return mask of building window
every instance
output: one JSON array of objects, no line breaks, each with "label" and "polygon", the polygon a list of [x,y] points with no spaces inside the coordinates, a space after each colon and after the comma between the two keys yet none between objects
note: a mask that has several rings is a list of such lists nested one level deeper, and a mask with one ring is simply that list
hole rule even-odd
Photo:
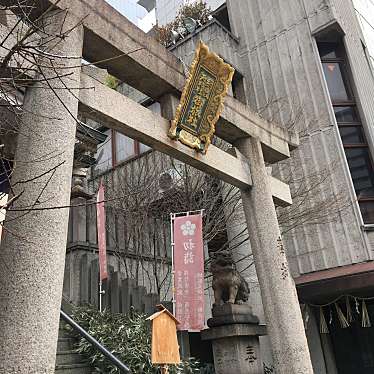
[{"label": "building window", "polygon": [[132,159],[150,150],[151,148],[114,130],[109,129],[104,131],[103,132],[108,136],[104,143],[100,144],[97,149],[95,171],[100,173],[115,167],[124,162]]},{"label": "building window", "polygon": [[357,108],[357,104],[354,97],[349,80],[349,68],[342,43],[330,43],[320,42],[318,46],[324,73],[330,96],[334,109],[335,115],[350,171],[362,216],[365,224],[374,224],[374,175],[373,160],[367,143],[365,134]]},{"label": "building window", "polygon": [[[98,146],[96,156],[96,164],[94,168],[94,173],[99,174],[122,163],[137,157],[146,152],[151,151],[150,147],[126,136],[114,130],[108,129],[103,131],[107,136],[106,141]],[[160,115],[161,111],[160,103],[154,102],[149,103],[149,100],[146,100],[143,105],[153,112]],[[121,87],[126,89],[126,85]]]},{"label": "building window", "polygon": [[333,102],[340,101],[347,101],[351,99],[349,92],[347,89],[346,84],[343,79],[340,63],[336,62],[323,62],[323,68],[328,87],[331,99]]},{"label": "building window", "polygon": [[113,154],[112,161],[113,166],[114,168],[117,164],[127,160],[137,155],[138,155],[137,142],[130,138],[113,130],[112,135],[112,156]]},{"label": "building window", "polygon": [[112,167],[116,167],[123,162],[135,158],[151,149],[151,148],[143,144],[138,141],[128,137],[112,129],[112,137],[111,142],[112,148],[111,153],[112,151]]},{"label": "building window", "polygon": [[232,91],[233,97],[244,104],[246,104],[246,99],[243,75],[235,69],[235,70],[231,85],[232,87]]},{"label": "building window", "polygon": [[95,157],[96,159],[95,172],[99,173],[109,169],[112,167],[112,130],[110,129],[106,129],[108,130],[102,131],[106,136],[107,134],[107,139],[102,143],[98,145],[97,150]]}]

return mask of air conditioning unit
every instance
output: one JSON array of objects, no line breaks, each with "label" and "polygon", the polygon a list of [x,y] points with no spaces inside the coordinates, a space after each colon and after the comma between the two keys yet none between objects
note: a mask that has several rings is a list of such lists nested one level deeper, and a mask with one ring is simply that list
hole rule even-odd
[{"label": "air conditioning unit", "polygon": [[165,171],[160,174],[158,179],[159,193],[163,193],[171,189],[182,185],[184,172],[184,168],[183,164],[176,164],[175,167],[169,169]]}]

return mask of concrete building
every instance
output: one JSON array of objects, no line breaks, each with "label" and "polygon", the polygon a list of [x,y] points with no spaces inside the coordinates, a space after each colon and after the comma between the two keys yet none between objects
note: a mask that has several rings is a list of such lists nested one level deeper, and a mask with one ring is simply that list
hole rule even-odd
[{"label": "concrete building", "polygon": [[[373,336],[372,328],[363,328],[363,300],[370,320],[374,319],[374,306],[369,299],[374,296],[372,281],[374,274],[373,252],[374,248],[374,173],[373,169],[374,111],[372,100],[374,89],[372,62],[372,1],[355,2],[334,0],[314,1],[291,1],[285,6],[273,1],[227,1],[227,5],[220,8],[212,21],[177,43],[171,49],[188,67],[193,57],[196,44],[201,38],[213,50],[234,66],[237,72],[232,89],[232,95],[269,120],[273,120],[298,133],[302,140],[302,145],[293,155],[293,159],[273,168],[272,172],[285,180],[292,180],[294,206],[279,211],[289,262],[303,308],[309,342],[315,373],[370,373],[374,367],[374,352],[369,343]],[[245,274],[252,288],[251,302],[259,316],[264,320],[259,285],[252,266]],[[170,22],[179,4],[159,1],[156,6],[159,24]],[[347,320],[351,310],[355,311],[349,327],[342,329],[340,309]],[[272,356],[265,339],[263,343],[265,362],[270,362]],[[233,235],[238,226],[235,222],[227,229],[227,236]],[[329,335],[322,326],[325,319]],[[248,247],[236,251],[248,252]]]},{"label": "concrete building", "polygon": [[[70,69],[81,89],[78,96],[62,90],[64,107],[51,91],[27,87],[25,104],[27,111],[22,123],[26,135],[17,143],[17,155],[26,156],[26,162],[15,167],[14,180],[26,181],[40,169],[33,161],[42,154],[64,149],[57,160],[65,165],[53,177],[46,190],[46,209],[31,211],[27,218],[9,220],[6,227],[33,240],[23,240],[8,234],[1,246],[0,333],[0,371],[51,373],[54,369],[64,264],[65,268],[64,292],[72,302],[98,302],[95,218],[81,174],[77,173],[72,192],[70,180],[76,141],[75,116],[111,128],[105,144],[111,146],[100,155],[99,174],[105,174],[110,191],[122,173],[134,180],[144,159],[151,159],[146,167],[158,164],[157,153],[141,147],[143,143],[211,174],[241,189],[243,209],[252,246],[239,244],[234,255],[254,253],[259,282],[251,262],[243,261],[240,266],[252,289],[251,302],[260,318],[267,323],[273,351],[262,341],[266,364],[271,365],[271,352],[279,373],[312,373],[301,316],[294,286],[283,250],[279,252],[279,230],[274,204],[289,202],[287,185],[269,175],[274,174],[292,183],[294,206],[278,210],[291,272],[298,289],[300,301],[306,306],[305,323],[315,373],[370,373],[374,366],[371,323],[373,317],[373,229],[373,103],[374,86],[370,60],[352,2],[338,0],[310,1],[292,0],[286,9],[276,1],[229,1],[217,11],[215,18],[177,43],[172,50],[187,66],[192,59],[197,42],[201,39],[238,70],[217,129],[217,135],[238,148],[242,155],[238,158],[212,145],[210,153],[203,157],[173,143],[165,136],[173,110],[173,104],[185,81],[183,64],[102,1],[96,0],[97,7],[86,20],[88,6],[86,2],[71,5],[67,18],[60,15],[50,25],[52,35],[68,20],[66,27],[76,25],[76,18],[85,20],[60,46],[53,45],[54,54],[81,56],[105,69],[152,99],[141,105],[104,85],[106,73],[96,69],[76,69],[76,63],[66,59],[61,67]],[[141,271],[135,267],[133,280],[126,271],[135,253],[126,253],[128,260],[121,263],[114,249],[109,260],[110,280],[106,303],[114,310],[124,311],[131,304],[143,310],[155,304],[147,277],[155,270]],[[127,234],[120,214],[108,214],[108,247],[116,249],[116,243],[126,243]],[[38,202],[40,188],[27,184],[27,193],[13,206],[23,208],[32,198]],[[149,225],[149,239],[158,244],[164,241],[157,220]],[[233,220],[227,223],[226,233],[228,237],[241,230],[242,221]],[[65,240],[68,229],[68,205],[70,196],[76,204],[70,212],[69,240],[65,262]],[[84,127],[83,139],[94,132],[92,144],[104,138],[94,130]],[[168,271],[168,253],[164,253],[157,272]],[[297,138],[287,130],[296,131],[303,142],[296,152]],[[147,268],[147,257],[141,252],[141,270]],[[147,242],[131,241],[130,245],[147,248]],[[145,109],[151,102],[162,116]],[[160,167],[169,168],[168,158],[161,158]],[[88,184],[95,185],[98,176],[94,174]],[[254,114],[248,106],[268,120]],[[294,157],[287,161],[291,149]],[[57,115],[51,121],[50,112]]]}]

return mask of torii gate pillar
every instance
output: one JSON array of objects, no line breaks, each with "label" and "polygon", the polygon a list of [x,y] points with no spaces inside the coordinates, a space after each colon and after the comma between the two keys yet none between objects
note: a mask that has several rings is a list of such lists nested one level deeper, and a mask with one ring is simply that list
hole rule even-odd
[{"label": "torii gate pillar", "polygon": [[285,251],[280,236],[280,232],[262,151],[260,140],[249,137],[238,141],[235,145],[238,149],[249,161],[253,186],[249,191],[241,190],[243,206],[247,222],[250,241],[259,282],[267,325],[267,330],[270,337],[276,373],[313,374],[313,370],[295,285],[289,270]]},{"label": "torii gate pillar", "polygon": [[[64,269],[69,209],[36,210],[32,208],[27,212],[8,212],[5,227],[5,236],[0,247],[0,373],[24,374],[29,373],[54,374]],[[47,208],[70,205],[71,182],[76,126],[75,118],[78,112],[78,97],[67,90],[64,85],[78,89],[80,80],[80,58],[82,54],[83,36],[83,29],[70,15],[63,11],[56,11],[52,20],[53,13],[48,13],[47,29],[51,36],[57,35],[62,31],[71,30],[64,40],[50,40],[51,53],[62,56],[77,56],[77,58],[60,58],[56,69],[64,78],[52,80],[55,92],[47,87],[41,88],[42,81],[28,88],[24,100],[24,112],[19,132],[12,183],[16,194],[24,191],[12,208],[29,207],[39,199],[41,204],[37,206]],[[42,68],[47,77],[56,76],[53,68]]]}]

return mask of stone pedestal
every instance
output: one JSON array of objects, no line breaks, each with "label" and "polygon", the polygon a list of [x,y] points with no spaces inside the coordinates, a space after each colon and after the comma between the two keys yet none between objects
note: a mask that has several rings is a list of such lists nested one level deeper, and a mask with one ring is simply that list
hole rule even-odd
[{"label": "stone pedestal", "polygon": [[250,306],[246,305],[241,305],[225,304],[225,305],[214,307],[212,311],[213,317],[207,321],[210,328],[202,332],[202,340],[212,340],[212,345],[214,358],[215,372],[219,374],[235,373],[236,374],[263,374],[263,363],[261,358],[259,342],[259,336],[266,335],[266,327],[263,325],[259,325],[257,317],[253,315]]}]

